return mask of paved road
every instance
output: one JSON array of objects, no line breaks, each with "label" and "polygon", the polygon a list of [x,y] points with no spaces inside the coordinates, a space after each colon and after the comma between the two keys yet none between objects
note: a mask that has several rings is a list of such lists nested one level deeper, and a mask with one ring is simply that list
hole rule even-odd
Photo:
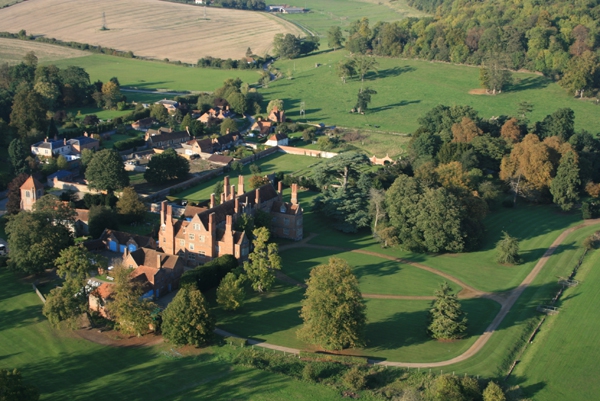
[{"label": "paved road", "polygon": [[[577,230],[591,225],[600,224],[600,219],[588,220],[577,226],[564,230],[555,240],[537,263],[533,269],[517,288],[509,292],[502,294],[495,294],[495,297],[485,296],[489,294],[477,290],[473,290],[485,297],[496,300],[502,305],[501,310],[479,338],[473,344],[469,349],[462,354],[449,360],[437,362],[425,363],[413,363],[388,361],[370,360],[372,363],[386,366],[416,368],[433,368],[442,367],[465,361],[479,352],[486,344],[497,329],[516,302],[525,290],[535,279],[552,255],[569,234]],[[271,349],[297,354],[301,350],[292,348],[279,346],[255,340],[248,340],[249,344]],[[299,247],[318,247],[306,243],[315,236],[313,235],[297,244],[291,244],[286,246],[282,246],[281,249],[287,249]],[[225,336],[240,337],[216,328],[215,333]],[[455,279],[453,281],[461,285],[460,282]],[[367,250],[360,252],[370,254]],[[413,262],[405,261],[414,266]],[[376,253],[372,253],[376,256],[381,257]],[[436,270],[431,272],[438,274]],[[422,265],[424,267],[435,270],[426,266]]]}]

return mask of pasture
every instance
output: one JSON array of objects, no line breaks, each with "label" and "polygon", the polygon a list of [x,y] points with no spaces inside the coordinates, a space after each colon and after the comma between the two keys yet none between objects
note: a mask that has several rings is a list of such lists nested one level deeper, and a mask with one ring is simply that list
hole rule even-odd
[{"label": "pasture", "polygon": [[[274,65],[283,72],[292,74],[293,79],[284,79],[273,82],[261,90],[266,99],[283,99],[288,117],[301,122],[320,122],[346,127],[402,133],[412,133],[418,126],[417,119],[439,104],[454,105],[469,105],[476,109],[482,118],[504,115],[515,115],[519,102],[526,101],[534,104],[534,110],[528,117],[532,122],[541,120],[547,115],[560,108],[569,107],[575,111],[577,130],[586,129],[593,133],[597,132],[597,121],[598,107],[590,101],[577,99],[570,96],[557,84],[541,76],[528,73],[514,73],[517,83],[501,95],[470,95],[469,90],[479,87],[479,68],[470,66],[436,63],[417,60],[378,58],[379,72],[368,72],[363,85],[359,78],[348,79],[345,85],[337,75],[335,66],[349,54],[345,50],[332,51],[298,59],[277,61]],[[377,90],[365,115],[349,113],[356,103],[358,91],[363,86]],[[301,101],[305,103],[305,118],[300,118]]]},{"label": "pasture", "polygon": [[90,53],[66,47],[41,43],[30,41],[25,41],[6,38],[0,38],[0,60],[9,64],[17,64],[23,60],[23,56],[32,50],[38,58],[39,63],[46,63],[58,60],[63,60],[88,56]]},{"label": "pasture", "polygon": [[295,23],[309,31],[322,37],[322,49],[327,47],[326,34],[331,26],[339,26],[344,32],[353,21],[367,17],[372,25],[380,21],[392,22],[409,17],[419,17],[427,15],[408,6],[405,0],[330,0],[326,1],[312,0],[297,1],[291,5],[298,7],[305,7],[309,9],[309,13],[299,14],[281,14],[282,18]]},{"label": "pasture", "polygon": [[[221,86],[226,79],[239,77],[242,81],[250,83],[256,82],[260,76],[256,70],[231,70],[209,69],[181,66],[153,61],[148,61],[104,55],[93,54],[88,56],[51,62],[62,69],[72,65],[78,66],[85,69],[88,73],[92,82],[99,80],[105,82],[116,76],[123,87],[132,89],[147,90],[196,91],[212,91]],[[171,98],[174,96],[155,94],[124,92],[128,99],[143,102],[160,100],[165,97]]]},{"label": "pasture", "polygon": [[[600,262],[600,254],[598,250],[588,253],[576,277],[581,282],[578,286],[566,290],[559,303],[560,311],[558,315],[548,317],[542,327],[540,332],[517,366],[511,381],[519,384],[526,389],[526,395],[542,401],[561,399],[595,399],[600,392],[600,383],[592,378],[600,376],[600,370],[597,363],[599,356],[597,344],[600,340],[600,323],[597,318],[597,312],[600,307],[600,293],[596,290],[600,279],[600,271],[597,267]],[[553,263],[553,267],[558,275],[565,275],[562,267],[572,268],[583,251],[579,246],[564,251]],[[579,230],[569,238],[572,244],[580,245],[584,238],[598,230],[598,226]]]},{"label": "pasture", "polygon": [[[90,3],[65,0],[31,0],[0,10],[1,30],[15,33],[24,28],[28,34],[52,37],[65,41],[73,41],[113,48],[124,51],[132,51],[138,56],[161,60],[165,58],[195,64],[199,58],[208,56],[237,59],[244,57],[247,48],[251,47],[256,55],[265,55],[271,47],[273,38],[276,33],[300,34],[301,30],[289,22],[262,13],[210,7],[206,9],[193,5],[178,4],[156,0],[134,0],[125,2],[117,0],[104,0]],[[101,30],[105,16],[107,30]]]},{"label": "pasture", "polygon": [[264,401],[276,399],[313,400],[339,400],[339,392],[330,388],[293,380],[281,375],[228,364],[228,347],[214,346],[202,349],[183,348],[178,349],[163,343],[150,347],[114,347],[92,343],[67,330],[53,329],[41,313],[42,304],[29,284],[24,284],[3,268],[0,274],[0,369],[20,369],[27,382],[37,385],[42,394],[41,400],[88,400],[102,394],[103,398],[118,400],[225,400],[238,399]]}]

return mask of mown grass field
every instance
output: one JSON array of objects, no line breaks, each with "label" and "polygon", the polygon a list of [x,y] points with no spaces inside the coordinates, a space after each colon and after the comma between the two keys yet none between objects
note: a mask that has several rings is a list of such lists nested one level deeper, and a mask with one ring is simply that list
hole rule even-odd
[{"label": "mown grass field", "polygon": [[292,380],[284,376],[232,365],[228,361],[228,347],[215,346],[199,350],[178,349],[166,344],[149,347],[134,347],[124,348],[104,346],[83,340],[69,331],[58,331],[52,328],[41,313],[42,303],[29,285],[21,283],[10,273],[3,268],[0,273],[0,369],[18,368],[23,374],[25,381],[37,385],[42,394],[41,400],[90,400],[102,393],[102,398],[117,400],[227,400],[238,399],[264,401],[277,399],[286,400],[336,400],[340,398],[338,391],[329,388]]},{"label": "mown grass field", "polygon": [[299,115],[301,102],[305,102],[306,121],[319,122],[346,127],[373,129],[377,126],[379,130],[411,134],[418,126],[417,119],[439,104],[454,105],[469,105],[475,108],[483,119],[501,115],[515,115],[519,102],[528,101],[534,105],[534,110],[529,117],[531,121],[537,121],[560,108],[569,107],[575,111],[577,128],[597,132],[598,107],[590,102],[573,98],[555,83],[535,74],[515,73],[514,78],[519,82],[509,90],[497,96],[469,94],[469,90],[479,88],[479,68],[414,60],[378,58],[379,72],[366,74],[364,86],[377,90],[378,94],[373,96],[368,112],[364,115],[348,113],[355,105],[361,82],[356,78],[349,80],[344,85],[336,73],[336,64],[349,54],[344,49],[293,60],[277,61],[274,65],[284,73],[291,71],[294,79],[284,79],[270,83],[268,88],[261,90],[266,99],[283,99],[288,117],[304,122]]},{"label": "mown grass field", "polygon": [[[311,176],[311,169],[316,165],[322,162],[322,159],[303,156],[289,155],[281,153],[275,153],[275,154],[262,158],[251,164],[257,164],[261,169],[261,175],[283,172],[288,174]],[[206,182],[197,185],[177,194],[173,197],[180,199],[186,199],[192,201],[201,201],[209,199],[214,187],[217,182],[223,182],[224,176],[219,176]],[[227,174],[230,176],[230,185],[235,185],[237,191],[238,178],[240,174],[244,176],[245,191],[251,190],[250,181],[251,176],[250,169],[250,164],[246,165],[241,173],[231,171]]]},{"label": "mown grass field", "polygon": [[394,21],[409,17],[415,17],[424,16],[425,14],[408,6],[404,0],[386,0],[382,1],[370,0],[330,0],[326,1],[312,0],[297,0],[293,5],[297,7],[307,7],[310,12],[302,14],[280,14],[281,17],[298,25],[322,37],[321,48],[327,48],[326,34],[331,26],[338,26],[344,31],[354,21],[366,16],[372,25],[380,21]]},{"label": "mown grass field", "polygon": [[[594,400],[600,393],[600,383],[592,378],[600,376],[600,369],[597,363],[600,353],[597,345],[600,340],[600,322],[597,318],[597,312],[600,307],[600,293],[596,290],[600,279],[598,265],[600,261],[600,250],[588,253],[576,277],[581,282],[578,286],[565,291],[559,304],[560,311],[558,315],[548,317],[541,330],[515,370],[512,382],[519,384],[527,390],[526,394],[536,400]],[[564,267],[572,268],[582,252],[582,248],[574,247],[563,252],[555,259],[552,267],[560,276]],[[580,244],[584,238],[596,231],[600,227],[593,227],[581,230],[570,237],[571,243]]]},{"label": "mown grass field", "polygon": [[[432,296],[438,287],[445,279],[434,274],[409,265],[367,255],[348,252],[339,252],[331,250],[296,248],[280,252],[283,262],[282,272],[302,283],[309,278],[310,272],[313,268],[321,264],[326,264],[331,257],[338,257],[347,261],[352,267],[353,273],[358,277],[360,292],[372,294],[420,296]],[[453,283],[449,283],[454,292],[460,291],[461,287]]]},{"label": "mown grass field", "polygon": [[[244,57],[247,48],[251,47],[255,53],[262,56],[270,50],[275,33],[290,33],[296,35],[302,32],[298,27],[286,21],[263,13],[229,9],[196,6],[156,0],[132,0],[124,2],[119,0],[104,0],[100,2],[87,3],[64,0],[29,0],[23,3],[0,10],[2,30],[15,33],[24,28],[28,34],[41,35],[66,41],[74,41],[132,52],[138,56],[162,60],[166,58],[194,64],[202,57],[208,56],[237,59]],[[107,30],[101,30],[104,16]]]},{"label": "mown grass field", "polygon": [[[344,353],[397,361],[410,362],[440,361],[454,357],[465,351],[483,331],[501,307],[496,302],[484,299],[473,299],[460,301],[464,310],[471,319],[467,337],[463,340],[451,342],[440,342],[431,340],[427,335],[428,313],[431,303],[427,301],[366,299],[368,324],[366,330],[367,348],[345,350]],[[280,284],[269,293],[260,294],[250,291],[242,309],[237,313],[224,312],[219,308],[215,309],[219,322],[219,327],[237,334],[269,342],[274,344],[304,349],[317,349],[297,338],[296,331],[301,327],[302,321],[299,315],[304,289]]]}]

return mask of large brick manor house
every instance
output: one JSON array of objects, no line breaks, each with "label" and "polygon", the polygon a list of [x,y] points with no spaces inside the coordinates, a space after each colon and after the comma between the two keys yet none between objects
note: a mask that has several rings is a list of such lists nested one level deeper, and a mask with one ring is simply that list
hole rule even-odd
[{"label": "large brick manor house", "polygon": [[272,216],[271,231],[275,236],[295,240],[301,240],[303,233],[303,211],[297,200],[297,184],[292,185],[291,202],[283,202],[282,193],[282,184],[279,183],[277,191],[270,183],[245,193],[243,176],[239,177],[237,192],[234,185],[229,186],[229,176],[224,178],[224,188],[219,206],[215,204],[215,197],[212,193],[209,207],[187,207],[182,218],[174,218],[172,207],[165,201],[161,204],[160,219],[159,246],[166,254],[177,255],[185,258],[189,264],[203,263],[221,255],[230,254],[241,260],[246,260],[249,252],[251,239],[246,236],[245,232],[234,230],[236,220],[243,214],[255,214],[258,209],[268,213]]}]

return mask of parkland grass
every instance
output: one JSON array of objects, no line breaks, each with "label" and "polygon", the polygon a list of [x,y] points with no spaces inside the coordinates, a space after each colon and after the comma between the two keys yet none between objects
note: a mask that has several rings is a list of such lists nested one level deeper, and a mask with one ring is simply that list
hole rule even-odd
[{"label": "parkland grass", "polygon": [[[288,117],[298,121],[321,122],[334,125],[369,130],[375,129],[400,133],[412,133],[418,126],[417,119],[439,104],[454,105],[468,105],[477,110],[482,118],[504,115],[515,115],[519,102],[527,101],[534,105],[534,110],[529,116],[530,121],[538,121],[560,108],[568,107],[574,110],[576,118],[576,128],[597,132],[597,119],[598,107],[591,102],[571,97],[557,84],[542,76],[526,73],[514,73],[516,83],[507,91],[495,96],[468,94],[471,89],[479,88],[479,68],[468,66],[414,60],[379,58],[379,73],[371,72],[365,76],[364,86],[377,90],[365,115],[348,113],[355,106],[361,83],[359,78],[349,79],[345,85],[336,74],[336,64],[349,55],[344,49],[293,60],[277,61],[274,65],[283,72],[292,71],[293,79],[283,79],[271,83],[268,88],[261,90],[266,99],[283,99]],[[300,118],[300,103],[305,102],[305,118]],[[390,145],[390,152],[395,148]]]},{"label": "parkland grass", "polygon": [[[418,296],[432,296],[438,287],[445,279],[432,273],[413,266],[367,255],[348,252],[338,252],[331,250],[296,248],[280,252],[283,263],[283,273],[303,283],[308,278],[312,269],[321,264],[326,264],[331,257],[338,257],[347,261],[352,267],[353,273],[358,277],[360,292],[372,294]],[[460,291],[461,287],[453,283],[449,283],[453,291]]]},{"label": "parkland grass", "polygon": [[86,341],[67,330],[59,331],[51,327],[41,313],[42,303],[29,285],[21,283],[10,273],[3,268],[0,272],[0,363],[0,369],[20,369],[27,382],[37,385],[42,394],[41,400],[89,400],[101,394],[103,398],[118,400],[223,400],[240,399],[262,401],[278,399],[313,400],[339,400],[339,392],[329,388],[293,380],[284,376],[228,364],[227,347],[212,346],[201,350],[178,349],[167,343],[151,347],[109,347]]}]

